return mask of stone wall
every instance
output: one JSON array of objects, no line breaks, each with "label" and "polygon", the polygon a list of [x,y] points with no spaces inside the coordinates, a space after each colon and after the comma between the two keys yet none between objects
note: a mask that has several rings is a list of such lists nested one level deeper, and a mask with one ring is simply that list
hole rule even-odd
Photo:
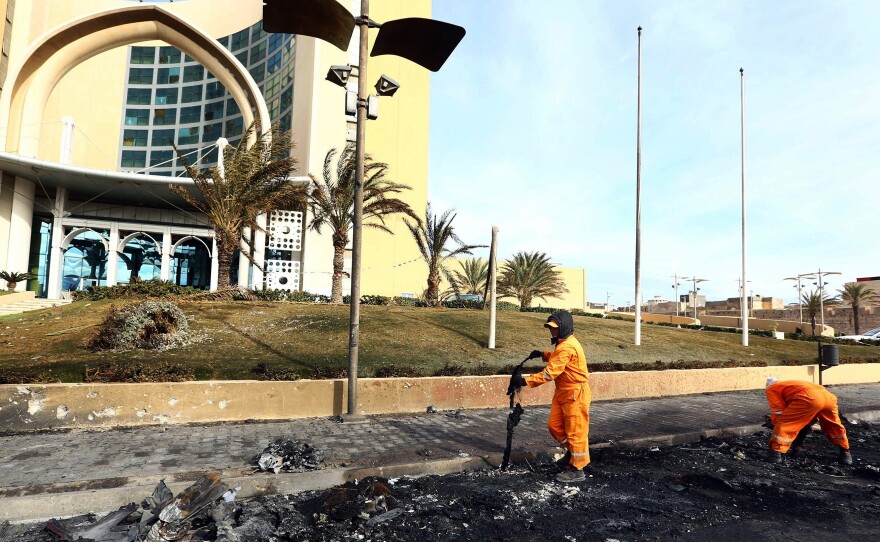
[{"label": "stone wall", "polygon": [[[831,306],[825,308],[825,321],[826,325],[833,327],[838,334],[848,335],[855,334],[852,308],[845,306]],[[860,326],[860,333],[880,326],[880,307],[861,307],[859,312]],[[797,307],[780,310],[754,310],[754,316],[758,318],[795,321],[799,321],[799,311]],[[809,323],[805,311],[804,315],[805,323],[805,330],[809,328]],[[817,315],[817,326],[820,320]]]}]

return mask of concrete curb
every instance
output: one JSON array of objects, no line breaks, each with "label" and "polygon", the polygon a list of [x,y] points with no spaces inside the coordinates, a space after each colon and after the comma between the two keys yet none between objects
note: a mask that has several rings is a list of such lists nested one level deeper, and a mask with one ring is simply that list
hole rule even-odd
[{"label": "concrete curb", "polygon": [[[159,480],[164,478],[169,488],[176,493],[189,486],[201,473],[197,472],[184,472],[165,475],[129,477],[18,488],[0,488],[0,522],[22,523],[69,517],[87,513],[103,514],[112,511],[129,502],[138,502],[150,494]],[[219,472],[229,487],[241,487],[239,498],[327,489],[348,481],[373,476],[388,477],[442,475],[471,470],[496,469],[502,462],[503,454],[498,452],[479,456],[468,456],[374,467],[333,468],[299,473],[281,473],[277,474],[251,473],[246,469],[232,469]],[[625,448],[636,449],[654,446],[679,445],[717,436],[750,434],[764,429],[759,424],[637,438],[593,444],[590,449]],[[559,447],[512,453],[511,460],[513,464],[533,464],[556,460]],[[852,414],[849,419],[854,419],[859,414]]]}]

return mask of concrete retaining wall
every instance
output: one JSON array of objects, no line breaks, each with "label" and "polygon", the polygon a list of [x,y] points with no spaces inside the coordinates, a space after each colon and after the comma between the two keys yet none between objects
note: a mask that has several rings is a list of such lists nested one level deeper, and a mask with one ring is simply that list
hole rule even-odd
[{"label": "concrete retaining wall", "polygon": [[[82,427],[102,427],[176,423],[198,423],[255,419],[265,420],[329,416],[342,413],[347,403],[346,380],[303,380],[291,382],[246,381],[120,384],[0,385],[0,432]],[[818,382],[817,366],[794,367],[773,367],[593,373],[590,382],[594,401],[646,398],[763,388],[767,376]],[[409,413],[424,412],[429,404],[440,410],[464,408],[504,408],[507,404],[506,389],[509,376],[471,377],[359,379],[359,412],[366,414]],[[848,364],[826,371],[824,377],[825,384],[871,383],[880,381],[880,364]],[[547,385],[523,391],[523,404],[549,404],[554,386]]]},{"label": "concrete retaining wall", "polygon": [[[793,321],[753,318],[749,318],[749,328],[760,330],[774,330],[787,333],[795,333],[797,328],[801,328],[803,333],[808,335],[812,333],[811,323],[806,322],[802,325],[798,322]],[[741,318],[728,316],[717,316],[701,315],[700,322],[704,325],[741,328]],[[823,327],[820,323],[816,323],[816,334],[831,337],[833,337],[835,332],[833,328],[827,325]]]},{"label": "concrete retaining wall", "polygon": [[[648,313],[643,312],[640,319],[644,322],[657,323],[669,323],[679,325],[686,325],[699,324],[701,320],[696,320],[690,317]],[[634,313],[610,312],[609,315],[635,320],[635,316]]]}]

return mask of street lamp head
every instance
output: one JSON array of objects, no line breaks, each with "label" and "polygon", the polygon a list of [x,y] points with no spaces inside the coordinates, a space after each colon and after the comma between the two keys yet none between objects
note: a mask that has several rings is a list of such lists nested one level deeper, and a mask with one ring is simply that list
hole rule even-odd
[{"label": "street lamp head", "polygon": [[343,65],[332,65],[330,68],[325,79],[341,87],[345,88],[352,71],[351,66]]},{"label": "street lamp head", "polygon": [[375,86],[378,96],[393,96],[400,87],[399,83],[398,83],[389,77],[383,74],[377,82]]}]

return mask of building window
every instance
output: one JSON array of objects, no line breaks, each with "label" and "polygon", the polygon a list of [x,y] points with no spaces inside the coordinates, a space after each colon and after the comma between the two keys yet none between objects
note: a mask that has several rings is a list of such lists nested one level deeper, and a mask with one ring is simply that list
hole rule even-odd
[{"label": "building window", "polygon": [[289,88],[281,94],[281,98],[280,109],[283,111],[290,107],[292,103],[292,99],[293,89]]},{"label": "building window", "polygon": [[185,107],[181,108],[180,113],[180,117],[179,124],[185,124],[199,122],[201,119],[201,106],[199,105],[197,106],[189,107]]},{"label": "building window", "polygon": [[222,136],[222,123],[216,123],[212,124],[204,125],[202,141],[205,142],[214,142]]},{"label": "building window", "polygon": [[248,52],[249,51],[245,50],[235,54],[235,56],[245,67],[247,64],[248,56]]},{"label": "building window", "polygon": [[153,130],[151,142],[152,146],[170,146],[172,145],[175,134],[173,129],[162,129],[158,130]]},{"label": "building window", "polygon": [[158,71],[157,84],[171,84],[179,82],[180,76],[180,67],[174,67],[172,68],[159,68]]},{"label": "building window", "polygon": [[250,29],[248,28],[236,33],[232,34],[231,39],[231,51],[237,51],[245,47],[249,44],[249,39]]},{"label": "building window", "polygon": [[283,40],[283,34],[279,33],[274,33],[269,35],[268,44],[268,53],[270,54],[275,51],[279,48]]},{"label": "building window", "polygon": [[279,51],[271,56],[267,63],[268,74],[273,74],[281,68],[281,52]]},{"label": "building window", "polygon": [[122,167],[133,168],[143,168],[146,164],[146,151],[122,151]]},{"label": "building window", "polygon": [[209,103],[205,105],[204,116],[205,121],[217,120],[221,119],[224,115],[224,101]]},{"label": "building window", "polygon": [[204,68],[200,65],[195,65],[191,66],[186,66],[184,69],[183,81],[184,83],[196,81],[201,81],[204,76]]},{"label": "building window", "polygon": [[288,113],[284,114],[280,120],[280,128],[283,133],[290,130],[292,122],[291,113],[287,112]]},{"label": "building window", "polygon": [[261,83],[265,76],[265,64],[260,64],[254,67],[249,70],[254,79],[257,83]]},{"label": "building window", "polygon": [[148,88],[130,88],[127,92],[126,104],[131,105],[150,105],[152,90]]},{"label": "building window", "polygon": [[220,82],[209,82],[211,83],[206,84],[205,89],[205,99],[207,100],[224,97],[225,93],[225,89]]},{"label": "building window", "polygon": [[269,115],[271,119],[276,119],[280,111],[279,107],[280,99],[276,98],[269,103],[268,106],[269,111]]},{"label": "building window", "polygon": [[143,147],[147,146],[148,133],[147,130],[130,130],[126,129],[123,133],[123,146],[129,147],[134,146]]},{"label": "building window", "polygon": [[173,151],[169,150],[159,150],[161,151],[153,150],[150,155],[150,167],[172,167]]},{"label": "building window", "polygon": [[223,37],[218,39],[217,41],[224,47],[228,49],[229,49],[229,36],[225,36]]},{"label": "building window", "polygon": [[216,164],[218,161],[218,148],[215,146],[206,154],[202,158],[202,164]]},{"label": "building window", "polygon": [[[185,167],[184,161],[191,165],[195,163],[198,157],[197,153],[198,149],[194,148],[186,148],[184,149],[179,149],[179,154],[175,160],[175,167]],[[182,155],[183,159],[180,159]]]},{"label": "building window", "polygon": [[184,145],[195,144],[199,143],[199,128],[196,126],[192,127],[186,127],[178,129],[178,145]]},{"label": "building window", "polygon": [[267,80],[265,86],[265,90],[264,95],[267,100],[275,96],[278,92],[280,88],[280,78],[278,75]]},{"label": "building window", "polygon": [[293,64],[285,66],[282,73],[282,80],[281,82],[282,86],[286,86],[293,82],[293,72],[294,68]]},{"label": "building window", "polygon": [[149,125],[149,116],[150,112],[149,109],[126,109],[125,118],[125,125],[130,126],[144,126]]},{"label": "building window", "polygon": [[157,88],[156,91],[156,96],[155,105],[170,105],[177,104],[178,100],[178,88]]},{"label": "building window", "polygon": [[227,120],[225,124],[225,133],[227,138],[237,136],[242,134],[243,128],[243,119],[240,117],[228,120]]},{"label": "building window", "polygon": [[203,85],[193,85],[191,86],[183,87],[181,95],[181,103],[190,103],[195,102],[202,101],[202,95]]},{"label": "building window", "polygon": [[250,63],[254,64],[263,60],[266,56],[267,47],[267,43],[268,42],[264,41],[252,47],[250,51]]},{"label": "building window", "polygon": [[159,56],[159,64],[171,64],[180,63],[181,57],[181,51],[175,47],[169,46],[160,47]]},{"label": "building window", "polygon": [[227,102],[227,115],[230,116],[241,113],[237,103],[234,99],[228,99]]},{"label": "building window", "polygon": [[164,108],[160,109],[158,108],[154,110],[153,125],[172,125],[177,124],[176,117],[177,119],[177,110],[173,108]]},{"label": "building window", "polygon": [[259,21],[252,26],[252,42],[253,44],[267,35],[263,29],[263,25],[262,21]]},{"label": "building window", "polygon": [[128,81],[129,84],[141,84],[150,85],[153,81],[153,68],[131,68],[129,72]]},{"label": "building window", "polygon": [[153,64],[155,60],[155,47],[149,47],[133,46],[131,49],[131,64]]}]

